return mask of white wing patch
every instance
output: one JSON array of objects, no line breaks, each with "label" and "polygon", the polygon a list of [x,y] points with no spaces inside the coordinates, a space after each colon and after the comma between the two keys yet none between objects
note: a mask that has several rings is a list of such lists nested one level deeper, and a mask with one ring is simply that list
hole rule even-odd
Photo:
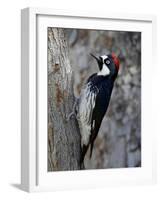
[{"label": "white wing patch", "polygon": [[[83,144],[86,145],[88,144],[90,135],[91,135],[91,125],[93,110],[95,106],[95,103],[96,97],[98,93],[98,88],[92,86],[93,85],[89,82],[82,91],[80,96],[79,111],[78,113],[79,117],[79,123],[81,131],[81,144],[83,147]],[[92,87],[92,91],[91,88],[91,86]]]}]

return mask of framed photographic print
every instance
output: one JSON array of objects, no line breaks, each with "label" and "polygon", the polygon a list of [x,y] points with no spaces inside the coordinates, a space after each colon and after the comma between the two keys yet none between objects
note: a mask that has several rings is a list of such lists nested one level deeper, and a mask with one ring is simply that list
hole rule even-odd
[{"label": "framed photographic print", "polygon": [[22,134],[21,147],[21,187],[27,191],[48,191],[65,189],[106,187],[110,185],[131,184],[141,184],[154,183],[156,178],[155,165],[155,134],[153,130],[152,104],[150,96],[152,95],[151,76],[152,61],[155,68],[155,26],[156,21],[154,16],[143,16],[118,14],[81,12],[77,11],[65,11],[37,8],[27,8],[22,10],[21,27],[22,35],[21,40],[22,48],[21,63],[22,67],[21,76],[22,85],[21,90],[21,107],[22,115],[21,130]]}]

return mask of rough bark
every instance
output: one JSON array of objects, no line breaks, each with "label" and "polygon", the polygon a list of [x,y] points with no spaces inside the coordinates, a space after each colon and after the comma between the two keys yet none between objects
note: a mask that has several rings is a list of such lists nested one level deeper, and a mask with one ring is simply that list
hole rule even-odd
[{"label": "rough bark", "polygon": [[80,156],[81,152],[80,145],[80,134],[78,125],[77,121],[74,117],[67,122],[67,117],[72,111],[73,106],[74,102],[73,87],[73,74],[69,59],[68,45],[66,38],[64,34],[64,30],[59,28],[48,28],[48,171],[74,170],[80,169]]}]

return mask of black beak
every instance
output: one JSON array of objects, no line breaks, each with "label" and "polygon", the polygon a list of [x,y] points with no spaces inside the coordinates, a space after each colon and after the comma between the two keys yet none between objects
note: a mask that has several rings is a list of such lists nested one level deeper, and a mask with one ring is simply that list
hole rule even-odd
[{"label": "black beak", "polygon": [[97,58],[95,55],[91,54],[90,55],[94,58],[95,58],[98,64],[100,71],[102,68],[102,63],[103,65],[101,57]]}]

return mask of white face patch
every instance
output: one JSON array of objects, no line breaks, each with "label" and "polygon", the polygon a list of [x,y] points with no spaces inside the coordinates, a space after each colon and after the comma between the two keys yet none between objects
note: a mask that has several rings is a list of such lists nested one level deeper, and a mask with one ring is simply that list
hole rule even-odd
[{"label": "white face patch", "polygon": [[107,55],[103,55],[103,56],[100,57],[104,60],[103,61],[107,58],[109,57]]},{"label": "white face patch", "polygon": [[[106,66],[108,65],[103,64],[102,70],[97,73],[97,75],[100,75],[105,76],[110,74],[110,71],[108,67]],[[102,61],[105,62],[103,61],[109,57],[107,55],[104,55],[100,57],[104,60]]]},{"label": "white face patch", "polygon": [[97,75],[100,75],[105,76],[110,74],[110,71],[108,67],[104,64],[103,65],[102,70],[97,73]]}]

